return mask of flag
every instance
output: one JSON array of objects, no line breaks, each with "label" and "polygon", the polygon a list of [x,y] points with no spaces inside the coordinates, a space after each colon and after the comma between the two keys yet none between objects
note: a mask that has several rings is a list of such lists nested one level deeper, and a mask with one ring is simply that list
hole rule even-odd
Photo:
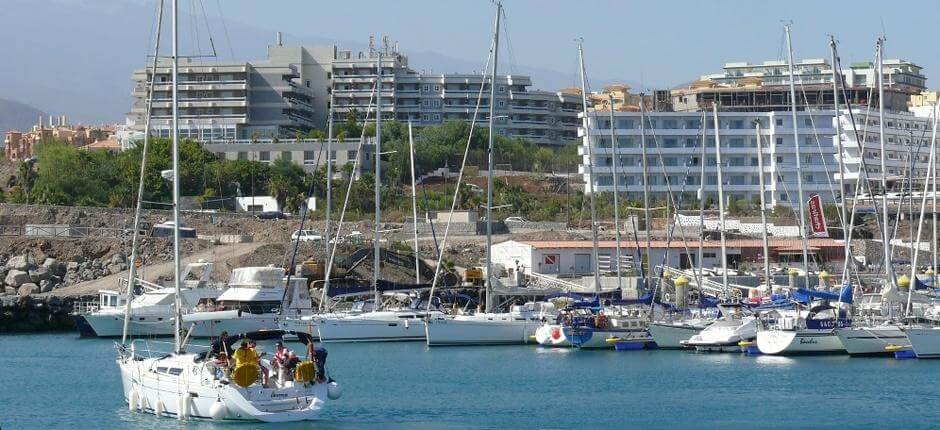
[{"label": "flag", "polygon": [[812,195],[808,202],[809,217],[812,235],[816,237],[829,237],[821,201],[819,195]]}]

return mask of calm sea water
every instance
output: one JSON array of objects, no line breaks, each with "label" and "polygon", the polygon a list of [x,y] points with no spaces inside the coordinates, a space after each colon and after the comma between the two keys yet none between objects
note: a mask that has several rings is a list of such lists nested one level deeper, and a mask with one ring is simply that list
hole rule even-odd
[{"label": "calm sea water", "polygon": [[[940,391],[940,362],[838,356],[789,358],[730,354],[699,354],[682,351],[646,351],[626,352],[557,350],[532,347],[461,347],[428,349],[423,343],[329,345],[329,368],[333,377],[343,384],[344,398],[331,403],[321,422],[270,425],[265,428],[359,429],[364,428],[655,428],[857,428],[878,427],[929,428],[940,422],[940,410],[935,403]],[[0,365],[3,387],[0,393],[0,429],[96,428],[100,429],[203,428],[246,429],[265,425],[177,421],[128,411],[123,401],[112,341],[79,339],[73,334],[0,336]]]}]

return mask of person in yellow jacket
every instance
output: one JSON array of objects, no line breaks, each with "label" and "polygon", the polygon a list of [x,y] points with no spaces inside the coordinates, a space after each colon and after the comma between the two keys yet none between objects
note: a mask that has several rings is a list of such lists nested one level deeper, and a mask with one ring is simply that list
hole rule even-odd
[{"label": "person in yellow jacket", "polygon": [[257,364],[259,360],[255,349],[250,347],[247,340],[242,340],[240,347],[234,352],[233,356],[235,360],[235,367],[237,367],[248,363]]}]

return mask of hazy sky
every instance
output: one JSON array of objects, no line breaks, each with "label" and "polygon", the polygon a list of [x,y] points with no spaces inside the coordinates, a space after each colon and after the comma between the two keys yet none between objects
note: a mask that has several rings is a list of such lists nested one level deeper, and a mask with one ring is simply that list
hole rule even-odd
[{"label": "hazy sky", "polygon": [[[724,62],[770,60],[782,56],[782,20],[793,20],[794,51],[798,58],[828,57],[827,35],[836,34],[845,62],[872,59],[875,39],[884,31],[887,36],[886,57],[909,59],[932,69],[937,62],[931,34],[940,15],[940,2],[932,1],[761,1],[695,0],[673,1],[615,1],[505,0],[506,28],[512,55],[505,55],[503,65],[520,64],[573,74],[578,70],[574,38],[584,37],[589,76],[602,80],[618,78],[652,87],[678,84],[719,69]],[[491,1],[451,1],[429,0],[393,1],[368,0],[319,2],[295,0],[263,2],[267,5],[277,3],[279,7],[263,7],[258,0],[223,0],[225,17],[265,28],[280,28],[295,35],[317,35],[334,39],[362,41],[367,33],[389,34],[406,50],[433,51],[455,57],[482,62],[489,41],[494,11]]]},{"label": "hazy sky", "polygon": [[[584,37],[588,78],[593,90],[611,82],[626,82],[641,90],[668,88],[697,79],[700,75],[720,71],[724,62],[784,59],[782,20],[792,20],[796,58],[828,58],[828,34],[837,35],[844,63],[872,60],[874,41],[884,31],[887,37],[886,57],[907,59],[924,66],[928,78],[940,65],[934,42],[940,1],[791,1],[688,0],[614,1],[506,0],[500,66],[500,73],[531,74],[536,89],[554,90],[579,83],[575,38]],[[0,96],[30,104],[51,114],[68,114],[81,121],[120,121],[131,105],[131,71],[144,66],[150,51],[156,0],[0,0],[0,58],[7,60],[0,69]],[[413,68],[441,73],[478,71],[483,65],[491,39],[495,6],[488,0],[363,0],[349,1],[275,0],[181,0],[181,35],[201,34],[205,54],[208,34],[212,35],[221,60],[262,60],[278,29],[285,33],[285,43],[323,44],[334,43],[357,50],[365,46],[370,34],[390,36],[410,58]],[[184,55],[194,50],[188,39],[181,44]]]}]

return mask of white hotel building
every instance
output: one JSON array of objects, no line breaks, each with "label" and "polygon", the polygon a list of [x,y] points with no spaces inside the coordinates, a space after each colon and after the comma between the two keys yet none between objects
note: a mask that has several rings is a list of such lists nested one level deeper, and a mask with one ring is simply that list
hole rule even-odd
[{"label": "white hotel building", "polygon": [[[611,147],[609,111],[589,112],[588,133],[581,129],[582,145],[578,148],[583,161],[578,170],[585,177],[585,192],[590,193],[589,181],[593,182],[598,192],[614,192],[614,159],[619,161],[619,191],[630,199],[641,200],[644,188],[643,181],[648,178],[651,200],[663,202],[669,189],[675,194],[682,192],[684,205],[694,200],[701,183],[701,162],[705,165],[704,198],[712,197],[717,202],[717,168],[714,121],[710,111],[705,114],[705,157],[702,161],[703,112],[647,112],[646,142],[647,174],[643,169],[639,112],[614,112],[614,133],[617,143],[615,148]],[[797,200],[796,152],[791,112],[719,112],[719,133],[721,145],[722,173],[726,201],[755,200],[760,195],[758,153],[762,156],[767,206],[792,203]],[[797,129],[805,198],[818,193],[824,200],[833,201],[833,189],[838,194],[838,186],[835,181],[837,164],[834,136],[833,111],[797,112]],[[589,174],[587,145],[591,145],[594,158],[593,177]],[[762,146],[759,151],[755,131],[755,121],[760,121]]]}]

